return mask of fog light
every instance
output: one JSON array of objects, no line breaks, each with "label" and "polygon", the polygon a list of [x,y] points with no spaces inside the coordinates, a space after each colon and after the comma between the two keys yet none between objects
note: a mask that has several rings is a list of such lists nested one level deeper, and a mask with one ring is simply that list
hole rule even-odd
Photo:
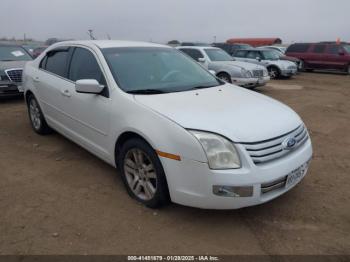
[{"label": "fog light", "polygon": [[249,197],[253,196],[253,186],[224,186],[216,185],[214,186],[213,187],[213,193],[216,195],[226,197]]}]

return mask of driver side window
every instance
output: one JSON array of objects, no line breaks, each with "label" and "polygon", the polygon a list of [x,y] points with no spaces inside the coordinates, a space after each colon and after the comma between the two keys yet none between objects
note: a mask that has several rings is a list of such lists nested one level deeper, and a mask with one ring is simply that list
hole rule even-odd
[{"label": "driver side window", "polygon": [[102,95],[108,97],[108,88],[106,84],[106,81],[100,67],[97,62],[95,57],[88,49],[76,47],[74,51],[71,60],[68,77],[71,80],[75,82],[82,79],[93,79],[97,80],[100,84],[105,85],[105,87],[101,94]]}]

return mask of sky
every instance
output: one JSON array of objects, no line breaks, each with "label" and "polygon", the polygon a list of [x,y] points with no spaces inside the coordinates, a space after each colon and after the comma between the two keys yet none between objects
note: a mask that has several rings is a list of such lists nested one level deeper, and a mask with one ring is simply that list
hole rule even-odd
[{"label": "sky", "polygon": [[245,37],[280,37],[284,43],[315,41],[335,41],[338,37],[343,41],[350,41],[350,0],[186,0],[64,0],[0,0],[1,5],[0,28],[0,37],[10,37],[23,38],[24,34],[28,37],[40,40],[45,40],[51,37],[67,39],[88,39],[87,29],[93,29],[95,37],[99,39],[105,39],[109,36],[114,39],[150,41],[162,43],[175,39],[185,41],[213,42],[216,37],[216,42],[223,42],[230,38]]}]

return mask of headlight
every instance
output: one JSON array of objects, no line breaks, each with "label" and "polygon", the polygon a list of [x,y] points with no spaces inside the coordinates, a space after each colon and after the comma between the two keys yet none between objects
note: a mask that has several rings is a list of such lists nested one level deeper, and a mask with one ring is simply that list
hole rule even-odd
[{"label": "headlight", "polygon": [[191,130],[189,130],[198,140],[201,144],[206,154],[208,161],[210,169],[236,169],[241,167],[240,159],[237,151],[233,143],[222,136],[207,132]]},{"label": "headlight", "polygon": [[9,80],[6,74],[4,73],[6,72],[0,72],[0,81],[8,81]]},{"label": "headlight", "polygon": [[241,69],[241,73],[243,77],[247,78],[251,78],[252,77],[252,73],[249,71],[245,69]]},{"label": "headlight", "polygon": [[263,71],[263,76],[266,77],[268,76],[268,72],[265,68]]}]

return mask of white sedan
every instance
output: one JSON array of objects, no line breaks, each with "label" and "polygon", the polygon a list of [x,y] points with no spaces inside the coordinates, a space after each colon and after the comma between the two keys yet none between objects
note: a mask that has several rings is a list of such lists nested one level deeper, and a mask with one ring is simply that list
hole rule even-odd
[{"label": "white sedan", "polygon": [[286,106],[266,96],[221,81],[180,51],[166,46],[148,43],[119,41],[72,41],[58,43],[48,48],[35,60],[27,64],[23,73],[25,96],[32,127],[38,134],[48,134],[53,129],[80,145],[119,170],[128,192],[132,197],[150,207],[158,207],[171,201],[188,206],[216,209],[231,209],[264,203],[279,196],[294,187],[305,176],[312,154],[311,142],[306,127],[296,113]]}]

